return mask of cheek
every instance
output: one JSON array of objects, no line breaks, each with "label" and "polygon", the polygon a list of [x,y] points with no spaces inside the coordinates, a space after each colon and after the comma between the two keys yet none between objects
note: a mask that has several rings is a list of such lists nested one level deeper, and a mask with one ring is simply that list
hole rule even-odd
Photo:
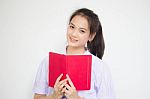
[{"label": "cheek", "polygon": [[68,39],[68,38],[71,32],[68,28],[67,30],[67,34],[66,32],[67,41]]},{"label": "cheek", "polygon": [[69,29],[67,29],[67,34],[68,36],[71,32],[71,30]]},{"label": "cheek", "polygon": [[88,37],[86,36],[80,36],[81,42],[83,43],[87,43],[88,39]]},{"label": "cheek", "polygon": [[86,41],[87,40],[88,42],[89,37],[90,39],[89,33],[84,33],[86,34],[79,36],[82,38]]}]

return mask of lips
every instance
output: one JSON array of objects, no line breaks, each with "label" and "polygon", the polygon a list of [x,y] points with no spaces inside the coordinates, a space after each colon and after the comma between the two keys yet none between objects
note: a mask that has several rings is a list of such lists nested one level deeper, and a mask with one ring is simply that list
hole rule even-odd
[{"label": "lips", "polygon": [[70,37],[69,38],[72,43],[74,43],[78,42],[78,40],[74,38]]}]

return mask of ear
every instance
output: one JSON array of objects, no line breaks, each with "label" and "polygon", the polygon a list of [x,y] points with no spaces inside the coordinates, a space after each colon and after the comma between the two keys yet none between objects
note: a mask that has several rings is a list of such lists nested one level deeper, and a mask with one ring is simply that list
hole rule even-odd
[{"label": "ear", "polygon": [[90,34],[89,41],[90,43],[94,38],[96,34],[96,31],[94,34],[93,32],[91,36]]}]

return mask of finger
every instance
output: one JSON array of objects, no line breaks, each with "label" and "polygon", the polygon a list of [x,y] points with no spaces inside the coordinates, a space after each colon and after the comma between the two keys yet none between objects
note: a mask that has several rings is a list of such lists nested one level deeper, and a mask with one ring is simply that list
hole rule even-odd
[{"label": "finger", "polygon": [[64,93],[66,89],[65,85],[61,91],[63,93]]},{"label": "finger", "polygon": [[[67,79],[65,79],[63,80],[57,83],[59,84],[55,85],[61,90],[60,86],[64,83],[65,83],[66,82],[67,84]],[[62,85],[64,86],[66,84]]]},{"label": "finger", "polygon": [[65,85],[66,89],[66,90],[70,90],[71,92],[72,88],[67,84]]},{"label": "finger", "polygon": [[68,74],[66,74],[67,79],[71,87],[75,89],[75,87]]},{"label": "finger", "polygon": [[60,92],[61,91],[63,87],[68,83],[66,82],[62,83],[59,87]]},{"label": "finger", "polygon": [[70,95],[72,91],[68,90],[67,91],[67,86],[66,89],[64,91],[65,95],[68,96]]},{"label": "finger", "polygon": [[54,83],[54,87],[57,85],[63,75],[62,73],[56,80],[55,85]]},{"label": "finger", "polygon": [[67,82],[67,79],[65,79],[59,82],[60,85],[64,83],[65,82]]}]

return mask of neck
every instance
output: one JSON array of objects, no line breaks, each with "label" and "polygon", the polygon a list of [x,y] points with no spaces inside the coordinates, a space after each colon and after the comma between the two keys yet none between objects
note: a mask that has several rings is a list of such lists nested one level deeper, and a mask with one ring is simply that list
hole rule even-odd
[{"label": "neck", "polygon": [[79,47],[81,48],[75,47],[67,46],[66,52],[68,55],[71,54],[83,54],[85,52],[85,48],[83,47]]}]

